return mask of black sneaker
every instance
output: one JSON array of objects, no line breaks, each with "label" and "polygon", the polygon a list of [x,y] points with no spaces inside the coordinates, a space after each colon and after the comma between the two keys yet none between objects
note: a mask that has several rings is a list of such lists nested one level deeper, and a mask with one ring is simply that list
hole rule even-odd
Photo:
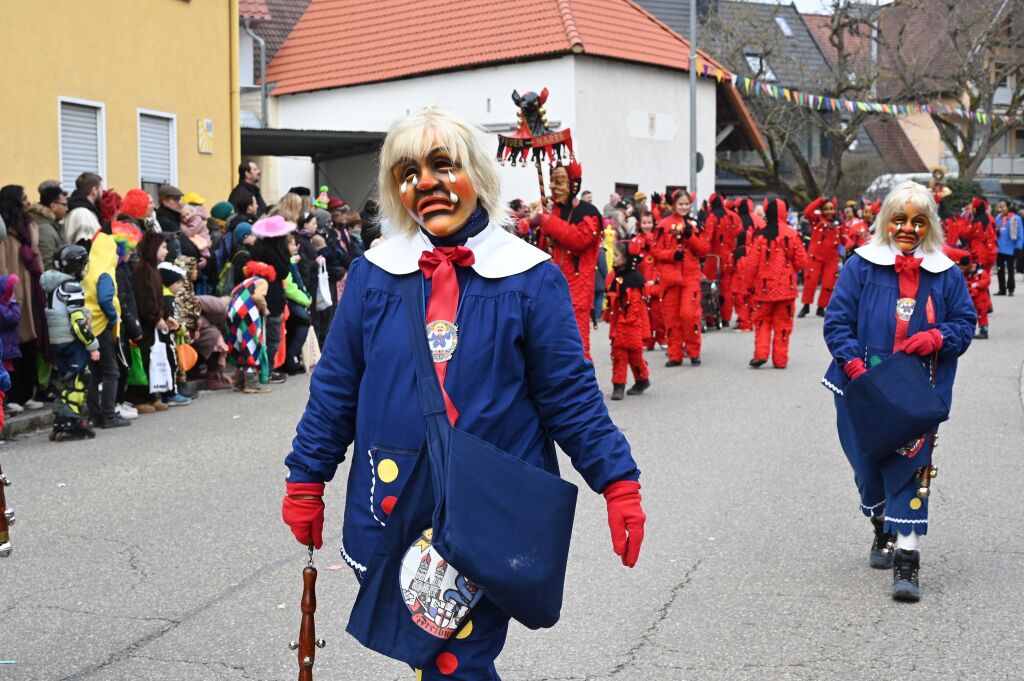
[{"label": "black sneaker", "polygon": [[625,393],[628,395],[640,395],[651,386],[649,379],[645,379],[637,382]]},{"label": "black sneaker", "polygon": [[274,370],[270,372],[269,377],[269,383],[279,384],[283,383],[287,380],[287,376],[282,372]]},{"label": "black sneaker", "polygon": [[919,574],[920,560],[920,551],[896,549],[893,556],[893,582],[891,593],[893,600],[908,602],[916,602],[920,600]]},{"label": "black sneaker", "polygon": [[797,315],[798,318],[802,318],[807,316],[810,311],[810,304],[804,304],[800,310]]},{"label": "black sneaker", "polygon": [[989,339],[989,334],[988,330],[983,328],[978,330],[974,337],[976,339]]},{"label": "black sneaker", "polygon": [[696,366],[697,366],[701,365],[702,361],[700,357],[694,357],[689,361],[691,361],[691,365]]},{"label": "black sneaker", "polygon": [[664,367],[675,367],[680,366],[682,365],[682,361],[681,361],[670,360],[665,363]]},{"label": "black sneaker", "polygon": [[728,320],[723,320],[721,323],[722,328],[729,328],[730,326],[730,321]]},{"label": "black sneaker", "polygon": [[613,384],[613,391],[610,399],[613,401],[618,401],[624,399],[625,385],[623,384]]},{"label": "black sneaker", "polygon": [[758,368],[762,366],[767,363],[768,359],[755,359],[757,358],[749,360],[749,366],[754,368]]},{"label": "black sneaker", "polygon": [[1007,295],[1005,291],[999,291],[994,294],[996,296],[1003,296]]},{"label": "black sneaker", "polygon": [[105,419],[99,424],[101,428],[106,429],[113,428],[126,427],[131,425],[131,421],[118,416],[116,416],[111,419]]},{"label": "black sneaker", "polygon": [[871,521],[874,528],[874,538],[869,557],[869,563],[872,568],[879,569],[888,569],[892,567],[893,559],[893,542],[896,540],[894,535],[883,531],[884,523],[884,519],[872,517]]},{"label": "black sneaker", "polygon": [[827,308],[819,307],[818,307],[816,311],[816,316],[823,317],[825,316],[825,309]]}]

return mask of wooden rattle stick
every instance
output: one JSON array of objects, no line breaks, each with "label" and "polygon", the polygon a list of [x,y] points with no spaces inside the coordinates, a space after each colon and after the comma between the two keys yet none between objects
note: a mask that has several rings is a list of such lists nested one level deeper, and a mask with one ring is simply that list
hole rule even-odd
[{"label": "wooden rattle stick", "polygon": [[316,649],[325,647],[326,643],[323,639],[317,639],[315,633],[315,620],[316,602],[315,587],[317,572],[312,559],[313,549],[312,544],[309,548],[309,562],[303,570],[303,591],[301,601],[301,610],[302,614],[300,625],[299,640],[291,642],[289,646],[292,650],[298,650],[297,657],[299,669],[298,681],[313,681],[313,669]]}]

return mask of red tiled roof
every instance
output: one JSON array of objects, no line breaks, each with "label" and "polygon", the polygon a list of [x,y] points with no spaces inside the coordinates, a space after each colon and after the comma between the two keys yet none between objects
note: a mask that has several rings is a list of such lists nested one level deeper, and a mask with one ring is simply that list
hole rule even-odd
[{"label": "red tiled roof", "polygon": [[[560,54],[575,53],[687,70],[689,44],[630,0],[462,0],[456,4],[439,5],[398,0],[314,0],[271,63],[267,80],[277,83],[273,94],[280,95],[390,80],[435,72]],[[337,44],[338,26],[343,26],[360,39]]]},{"label": "red tiled roof", "polygon": [[239,17],[260,20],[267,20],[272,17],[267,6],[265,0],[239,0]]}]

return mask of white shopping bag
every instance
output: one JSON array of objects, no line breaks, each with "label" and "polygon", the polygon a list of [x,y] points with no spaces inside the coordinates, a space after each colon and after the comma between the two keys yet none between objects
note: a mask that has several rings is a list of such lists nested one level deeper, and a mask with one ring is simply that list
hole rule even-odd
[{"label": "white shopping bag", "polygon": [[158,332],[154,329],[154,342],[150,352],[149,371],[149,385],[150,393],[158,393],[170,391],[173,387],[173,374],[167,356],[167,345],[161,341]]},{"label": "white shopping bag", "polygon": [[321,262],[319,266],[318,280],[316,300],[316,310],[321,311],[328,309],[334,304],[331,295],[329,278],[325,262]]}]

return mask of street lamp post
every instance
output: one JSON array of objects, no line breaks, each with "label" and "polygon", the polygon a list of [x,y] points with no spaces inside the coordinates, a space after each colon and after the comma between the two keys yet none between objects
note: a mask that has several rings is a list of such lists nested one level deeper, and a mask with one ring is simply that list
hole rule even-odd
[{"label": "street lamp post", "polygon": [[690,54],[689,58],[690,136],[690,184],[689,191],[695,194],[697,190],[697,124],[696,120],[697,112],[697,49],[696,44],[697,28],[697,5],[696,0],[690,0],[690,23],[689,30]]}]

